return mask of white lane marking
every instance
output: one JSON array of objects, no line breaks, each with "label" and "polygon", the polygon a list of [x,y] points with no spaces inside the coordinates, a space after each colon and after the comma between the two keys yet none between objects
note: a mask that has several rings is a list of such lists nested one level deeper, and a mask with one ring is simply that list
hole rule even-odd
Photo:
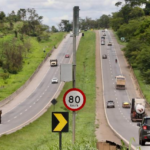
[{"label": "white lane marking", "polygon": [[39,101],[39,99],[36,100]]},{"label": "white lane marking", "polygon": [[32,103],[35,104],[35,103],[36,102]]},{"label": "white lane marking", "polygon": [[14,119],[18,117],[16,116],[15,116]]},{"label": "white lane marking", "polygon": [[9,122],[10,122],[10,120],[6,121]]},{"label": "white lane marking", "polygon": [[43,95],[39,96],[42,97],[42,96]]},{"label": "white lane marking", "polygon": [[47,91],[47,89],[44,90]]},{"label": "white lane marking", "polygon": [[22,113],[19,114],[22,115]]},{"label": "white lane marking", "polygon": [[45,94],[43,91],[43,96]]},{"label": "white lane marking", "polygon": [[29,109],[24,110],[27,111]]},{"label": "white lane marking", "polygon": [[29,107],[31,108],[33,106],[30,105]]}]

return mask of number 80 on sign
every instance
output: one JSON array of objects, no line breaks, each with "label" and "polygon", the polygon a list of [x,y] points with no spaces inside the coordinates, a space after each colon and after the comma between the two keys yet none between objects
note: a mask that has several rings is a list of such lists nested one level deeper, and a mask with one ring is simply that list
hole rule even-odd
[{"label": "number 80 on sign", "polygon": [[66,107],[68,109],[72,111],[77,111],[81,109],[82,109],[85,104],[86,100],[85,94],[79,89],[75,88],[71,88],[73,89],[69,89],[64,95],[63,100],[64,104]]}]

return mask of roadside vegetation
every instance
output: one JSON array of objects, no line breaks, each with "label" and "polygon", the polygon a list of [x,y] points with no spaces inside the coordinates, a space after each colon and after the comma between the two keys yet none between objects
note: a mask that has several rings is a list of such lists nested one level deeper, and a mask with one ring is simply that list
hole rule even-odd
[{"label": "roadside vegetation", "polygon": [[14,92],[25,83],[34,72],[47,55],[53,48],[55,46],[57,47],[66,34],[66,32],[58,32],[54,33],[49,31],[49,27],[41,23],[42,17],[43,16],[39,16],[36,12],[35,9],[31,8],[33,9],[20,9],[16,15],[14,11],[13,11],[6,17],[3,11],[0,12],[0,94],[0,100],[4,99]]},{"label": "roadside vegetation", "polygon": [[[62,150],[75,150],[79,149],[94,150],[96,149],[95,128],[95,97],[96,99],[95,92],[95,37],[95,33],[92,31],[87,31],[81,39],[77,53],[77,62],[76,87],[80,89],[85,93],[86,97],[86,103],[84,107],[79,111],[77,111],[76,118],[76,141],[74,146],[72,143],[72,112],[66,109],[62,101],[64,93],[69,89],[72,88],[72,82],[66,83],[61,93],[58,98],[57,97],[58,102],[55,107],[55,111],[64,112],[69,111],[69,133],[62,133]],[[45,114],[35,121],[29,125],[20,130],[15,133],[9,135],[5,135],[0,138],[0,149],[7,150],[58,150],[59,142],[59,133],[52,133],[51,128],[52,121],[51,118],[51,114],[54,110],[54,106],[51,106]]]},{"label": "roadside vegetation", "polygon": [[[110,25],[118,37],[119,40],[123,37],[125,40],[126,45],[124,45],[125,47],[123,50],[126,57],[129,63],[132,67],[134,71],[139,83],[145,97],[150,104],[150,95],[148,91],[150,86],[150,47],[149,49],[150,43],[150,28],[149,30],[150,19],[149,14],[150,16],[150,5],[149,1],[145,0],[134,0],[136,1],[130,0],[125,0],[124,3],[125,1],[124,5],[122,2],[117,2],[115,5],[121,9],[117,12],[112,13],[112,17],[110,19]],[[142,4],[145,5],[145,9],[140,7]]]}]

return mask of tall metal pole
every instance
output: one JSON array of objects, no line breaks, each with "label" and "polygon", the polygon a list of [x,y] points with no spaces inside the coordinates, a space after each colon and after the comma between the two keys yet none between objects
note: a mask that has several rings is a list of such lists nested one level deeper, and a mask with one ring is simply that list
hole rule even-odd
[{"label": "tall metal pole", "polygon": [[[73,85],[73,88],[77,87],[76,86],[76,35],[80,34],[79,33],[79,7],[77,6],[76,5],[73,9],[73,83],[72,81]],[[75,111],[73,111],[73,118],[72,116],[73,124],[73,135],[72,139],[74,145],[75,141]]]},{"label": "tall metal pole", "polygon": [[[76,35],[73,35],[73,88],[77,87],[76,86]],[[75,111],[73,111],[73,145],[75,142]]]}]

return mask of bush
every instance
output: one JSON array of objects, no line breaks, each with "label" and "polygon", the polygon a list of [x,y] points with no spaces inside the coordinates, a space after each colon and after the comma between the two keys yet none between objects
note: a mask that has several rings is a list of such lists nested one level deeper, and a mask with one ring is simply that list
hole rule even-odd
[{"label": "bush", "polygon": [[4,79],[2,80],[7,80],[5,79],[9,78],[9,73],[1,73],[0,76]]}]

